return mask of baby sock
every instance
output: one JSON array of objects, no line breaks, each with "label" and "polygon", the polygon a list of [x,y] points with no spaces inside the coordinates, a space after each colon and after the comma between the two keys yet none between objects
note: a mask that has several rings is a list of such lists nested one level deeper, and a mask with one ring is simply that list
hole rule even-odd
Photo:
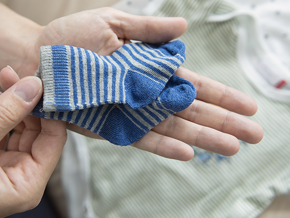
[{"label": "baby sock", "polygon": [[169,80],[160,94],[155,100],[146,106],[138,109],[133,109],[126,104],[107,104],[96,107],[67,112],[45,112],[42,108],[42,102],[41,100],[32,113],[35,116],[47,119],[53,119],[66,121],[85,128],[101,136],[114,144],[121,145],[130,145],[137,141],[151,129],[169,116],[188,107],[193,101],[196,95],[195,87],[190,82],[175,75],[173,75]]},{"label": "baby sock", "polygon": [[185,60],[185,46],[183,42],[177,40],[169,43],[155,45],[140,43],[133,43],[124,45],[111,55],[107,56],[101,56],[88,50],[64,45],[45,46],[41,48],[41,61],[38,70],[38,75],[43,81],[44,86],[43,105],[44,112],[61,112],[78,110],[95,107],[106,104],[125,104],[134,109],[142,108],[149,104],[158,97],[170,78],[178,68]]}]

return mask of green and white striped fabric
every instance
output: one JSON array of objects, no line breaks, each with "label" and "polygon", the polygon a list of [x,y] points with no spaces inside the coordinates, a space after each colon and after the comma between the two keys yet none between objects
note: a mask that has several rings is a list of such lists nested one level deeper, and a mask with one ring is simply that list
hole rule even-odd
[{"label": "green and white striped fabric", "polygon": [[257,145],[251,145],[241,142],[241,150],[237,155],[227,158],[195,148],[196,154],[190,162],[183,162],[167,159],[129,147],[123,148],[111,145],[109,142],[87,139],[90,157],[91,179],[90,177],[92,205],[96,217],[107,217],[142,218],[155,217],[162,218],[191,217],[202,218],[206,217],[221,218],[257,217],[271,202],[274,197],[280,194],[288,193],[290,189],[290,150],[289,141],[290,117],[289,104],[274,101],[264,96],[249,83],[237,59],[238,19],[234,18],[221,22],[207,22],[208,18],[212,15],[222,15],[236,10],[229,2],[220,0],[166,0],[155,15],[162,16],[181,16],[186,18],[188,22],[188,31],[180,38],[187,46],[186,52],[187,58],[184,67],[244,92],[256,100],[259,108],[258,112],[252,119],[262,125],[265,135],[261,143]]}]

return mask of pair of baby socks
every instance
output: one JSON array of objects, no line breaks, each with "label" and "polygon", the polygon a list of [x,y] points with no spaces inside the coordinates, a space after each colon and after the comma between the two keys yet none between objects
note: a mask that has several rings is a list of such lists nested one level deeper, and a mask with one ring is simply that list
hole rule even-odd
[{"label": "pair of baby socks", "polygon": [[189,82],[173,74],[185,60],[185,45],[179,40],[168,43],[155,45],[142,43],[126,44],[109,56],[102,56],[85,49],[64,45],[45,46],[41,47],[40,63],[37,74],[43,81],[44,91],[43,98],[31,114],[41,118],[63,120],[85,128],[103,137],[114,144],[123,145],[128,145],[137,141],[151,129],[169,116],[188,107],[194,99],[196,94],[194,86]]}]

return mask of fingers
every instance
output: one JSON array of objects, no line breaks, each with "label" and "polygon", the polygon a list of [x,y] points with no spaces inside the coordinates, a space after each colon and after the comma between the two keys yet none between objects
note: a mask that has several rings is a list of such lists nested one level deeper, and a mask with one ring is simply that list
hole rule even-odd
[{"label": "fingers", "polygon": [[42,93],[42,84],[39,78],[33,77],[26,77],[15,84],[2,94],[0,96],[0,140],[12,129],[26,117],[33,109],[36,105],[40,98]]},{"label": "fingers", "polygon": [[162,135],[152,131],[150,131],[138,141],[131,145],[142,150],[146,151],[162,156],[162,157],[185,161],[191,160],[194,154],[194,152],[192,148],[187,144],[178,140]]},{"label": "fingers", "polygon": [[0,85],[3,89],[4,91],[11,87],[14,84],[20,80],[18,76],[14,70],[9,66],[3,68],[0,73]]},{"label": "fingers", "polygon": [[172,18],[166,17],[136,16],[132,15],[113,9],[107,9],[109,13],[117,19],[106,19],[106,16],[103,16],[106,20],[110,26],[119,38],[137,40],[149,43],[162,43],[167,42],[180,36],[186,31],[187,25],[185,18],[176,17]]},{"label": "fingers", "polygon": [[9,135],[7,135],[1,140],[0,141],[0,150],[4,150],[6,146],[7,142],[9,138]]},{"label": "fingers", "polygon": [[234,112],[245,115],[250,116],[255,114],[257,110],[257,105],[255,101],[251,98],[245,94],[235,89],[226,86],[218,82],[205,77],[199,75],[191,71],[181,67],[176,71],[176,75],[184,78],[193,83],[197,91],[197,99],[222,107]]},{"label": "fingers", "polygon": [[[192,148],[187,144],[185,143],[170,137],[164,136],[150,130],[147,134],[142,137],[139,141],[135,142],[132,146],[142,150],[150,152],[161,156],[167,158],[175,159],[185,161],[192,159],[194,152]],[[68,124],[67,122],[67,128],[77,133],[84,135],[88,137],[99,139],[103,139],[102,137],[86,129],[77,126],[73,124]]]},{"label": "fingers", "polygon": [[18,151],[22,152],[31,153],[31,148],[33,143],[38,136],[41,130],[41,119],[38,118],[33,116],[27,116],[23,121],[23,122],[25,125],[25,127],[22,132],[21,138],[19,140],[18,147]]},{"label": "fingers", "polygon": [[215,129],[219,131],[232,135],[239,139],[249,143],[255,144],[261,141],[263,137],[263,130],[261,126],[255,122],[246,118],[246,117],[240,115],[216,106],[197,100],[195,100],[188,108],[180,112],[176,113],[176,115],[184,119],[197,124]]},{"label": "fingers", "polygon": [[12,135],[10,136],[9,141],[7,148],[7,151],[18,151],[19,147],[19,143],[24,129],[25,129],[25,124],[22,122],[20,122],[14,129],[14,131]]},{"label": "fingers", "polygon": [[157,133],[165,136],[169,136],[173,138],[184,142],[185,143],[202,148],[203,149],[217,153],[227,156],[233,155],[237,153],[239,149],[239,142],[236,137],[229,134],[223,133],[214,129],[196,124],[189,121],[183,119],[177,116],[171,116],[152,129]]},{"label": "fingers", "polygon": [[57,163],[59,159],[65,143],[67,138],[66,127],[66,123],[62,121],[54,120],[49,120],[41,119],[41,131],[38,136],[33,143],[31,151],[31,154],[34,160],[38,163],[42,170],[41,170],[43,178],[48,180]]}]

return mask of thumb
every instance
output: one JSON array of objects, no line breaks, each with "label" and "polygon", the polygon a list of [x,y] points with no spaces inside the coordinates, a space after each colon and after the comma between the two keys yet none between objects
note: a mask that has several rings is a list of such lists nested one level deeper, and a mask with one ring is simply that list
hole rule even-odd
[{"label": "thumb", "polygon": [[0,140],[12,129],[24,119],[33,109],[39,101],[42,94],[42,84],[40,79],[36,77],[26,77],[19,81],[7,90],[2,94],[0,96]]}]

